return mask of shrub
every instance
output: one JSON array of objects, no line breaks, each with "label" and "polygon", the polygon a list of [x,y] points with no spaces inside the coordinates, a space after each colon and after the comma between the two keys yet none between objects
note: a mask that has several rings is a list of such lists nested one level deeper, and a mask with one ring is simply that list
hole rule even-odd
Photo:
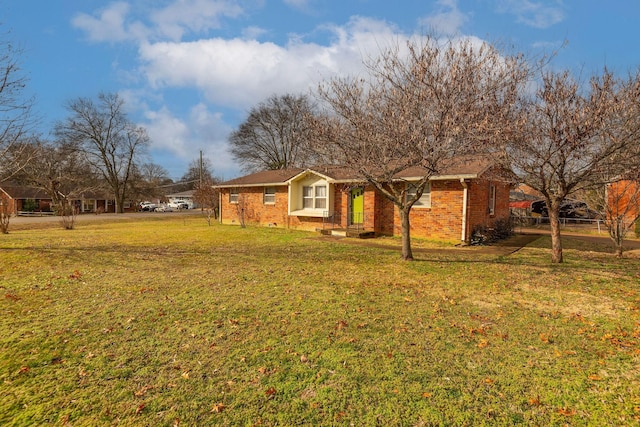
[{"label": "shrub", "polygon": [[473,229],[470,243],[473,245],[480,245],[493,243],[509,237],[513,234],[513,226],[510,220],[508,219],[498,219],[489,227],[482,225],[476,225]]}]

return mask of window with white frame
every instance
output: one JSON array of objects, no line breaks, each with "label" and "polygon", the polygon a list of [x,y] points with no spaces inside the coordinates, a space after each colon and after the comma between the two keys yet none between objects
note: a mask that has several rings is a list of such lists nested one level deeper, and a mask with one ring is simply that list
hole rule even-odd
[{"label": "window with white frame", "polygon": [[492,183],[489,188],[489,204],[488,208],[490,216],[495,214],[496,194],[496,186]]},{"label": "window with white frame", "polygon": [[[427,182],[424,187],[421,197],[414,203],[413,207],[422,208],[431,208],[431,183]],[[416,184],[408,184],[407,193],[407,200],[415,196],[417,192]]]},{"label": "window with white frame", "polygon": [[320,186],[315,186],[315,204],[314,202],[315,209],[326,209],[327,207],[327,188],[324,184]]},{"label": "window with white frame", "polygon": [[229,195],[229,202],[232,203],[237,204],[238,202],[239,197],[239,193],[237,189],[231,189]]},{"label": "window with white frame", "polygon": [[327,209],[327,185],[317,185],[315,186],[303,186],[303,209]]},{"label": "window with white frame", "polygon": [[263,200],[264,204],[275,204],[275,193],[276,195],[275,187],[265,187],[263,196]]}]

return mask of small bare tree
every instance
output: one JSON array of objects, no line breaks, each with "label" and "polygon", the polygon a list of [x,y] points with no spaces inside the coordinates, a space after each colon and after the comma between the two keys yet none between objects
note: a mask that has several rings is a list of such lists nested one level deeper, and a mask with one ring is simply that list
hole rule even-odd
[{"label": "small bare tree", "polygon": [[609,182],[583,192],[582,198],[594,209],[599,213],[611,239],[615,247],[615,253],[618,258],[623,257],[624,243],[630,231],[632,231],[636,222],[640,219],[640,171],[635,171],[621,177],[602,176],[602,182]]},{"label": "small bare tree", "polygon": [[[333,158],[350,167],[395,205],[400,215],[402,230],[402,259],[413,260],[410,240],[410,210],[421,197],[429,178],[459,156],[473,151],[486,142],[498,131],[508,134],[510,123],[504,119],[509,116],[521,85],[527,76],[528,70],[522,56],[506,56],[487,43],[477,43],[472,39],[443,41],[428,36],[420,42],[409,42],[404,50],[398,46],[383,51],[380,57],[367,62],[368,75],[364,77],[335,78],[319,86],[318,96],[325,111],[316,118],[312,117],[315,147],[325,157]],[[411,196],[407,185],[391,185],[400,173],[409,168],[419,168],[420,179],[413,184]]]},{"label": "small bare tree", "polygon": [[197,186],[193,195],[194,202],[200,206],[204,216],[209,226],[211,226],[211,222],[212,218],[217,219],[219,208],[219,191],[213,187],[217,180],[211,180],[207,179]]},{"label": "small bare tree", "polygon": [[231,135],[229,139],[233,156],[243,167],[247,171],[282,169],[293,167],[302,167],[310,162],[312,153],[308,148],[310,137],[310,131],[304,118],[313,113],[314,107],[307,96],[286,94],[281,96],[273,95],[250,110],[248,117]]},{"label": "small bare tree", "polygon": [[515,131],[506,139],[505,160],[520,180],[542,194],[548,207],[551,229],[552,251],[552,262],[560,264],[563,260],[559,215],[562,202],[571,194],[581,190],[603,185],[603,173],[609,176],[621,174],[637,163],[638,156],[632,148],[638,144],[640,133],[640,80],[637,74],[625,80],[617,78],[606,69],[601,75],[595,75],[585,84],[567,71],[542,71],[538,90],[530,97],[523,97],[519,117],[513,121]]}]

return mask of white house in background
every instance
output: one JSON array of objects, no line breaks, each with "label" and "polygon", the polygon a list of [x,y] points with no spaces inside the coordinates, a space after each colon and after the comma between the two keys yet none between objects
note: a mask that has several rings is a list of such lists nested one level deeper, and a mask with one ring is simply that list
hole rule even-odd
[{"label": "white house in background", "polygon": [[189,190],[187,191],[171,194],[166,195],[168,200],[168,204],[173,207],[179,207],[178,205],[187,203],[189,209],[193,209],[199,207],[194,201],[193,198],[194,194],[194,190]]}]

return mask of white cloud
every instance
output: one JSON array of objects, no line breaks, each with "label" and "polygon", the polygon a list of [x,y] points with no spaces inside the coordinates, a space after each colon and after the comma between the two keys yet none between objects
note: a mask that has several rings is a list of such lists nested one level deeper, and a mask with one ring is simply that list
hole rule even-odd
[{"label": "white cloud", "polygon": [[150,22],[146,23],[130,18],[131,12],[131,7],[128,3],[121,1],[111,3],[94,15],[79,13],[72,20],[72,25],[86,33],[90,40],[97,41],[119,42],[136,40],[143,41],[151,38],[160,39],[181,40],[186,33],[203,33],[220,27],[220,18],[225,17],[233,18],[242,14],[243,10],[234,0],[174,0],[165,7],[152,10],[144,14],[150,17]]},{"label": "white cloud", "polygon": [[100,11],[97,17],[82,13],[77,14],[72,20],[72,25],[77,28],[84,31],[90,40],[98,42],[105,41],[114,41],[118,42],[132,39],[134,35],[142,28],[136,25],[129,27],[126,23],[126,19],[130,9],[129,5],[124,2],[115,2]]},{"label": "white cloud", "polygon": [[242,8],[232,1],[220,0],[178,0],[163,9],[152,12],[151,17],[152,22],[156,25],[156,29],[159,34],[168,37],[172,40],[181,40],[184,33],[188,30],[195,33],[200,33],[220,27],[219,17],[238,17],[242,12]]},{"label": "white cloud", "polygon": [[177,178],[186,171],[188,164],[199,156],[199,151],[202,150],[205,157],[211,161],[214,172],[228,177],[237,171],[237,167],[232,160],[227,148],[227,137],[231,130],[230,126],[224,122],[222,113],[212,113],[205,104],[200,103],[194,106],[185,119],[179,118],[166,105],[156,110],[146,110],[144,114],[145,120],[144,126],[147,130],[151,140],[150,151],[155,154],[161,154],[167,157],[164,164],[170,164],[172,175]]},{"label": "white cloud", "polygon": [[427,31],[431,32],[432,31],[439,35],[450,36],[457,35],[460,33],[462,26],[468,21],[468,16],[461,12],[457,5],[457,0],[439,0],[437,3],[439,7],[437,12],[420,20],[420,24],[426,27]]},{"label": "white cloud", "polygon": [[378,52],[380,48],[392,43],[397,43],[397,33],[389,26],[379,21],[359,18],[353,20],[345,27],[326,27],[334,36],[333,41],[327,46],[293,40],[284,47],[270,42],[260,42],[253,40],[215,38],[185,43],[168,42],[143,44],[140,49],[140,58],[143,64],[142,70],[151,86],[157,89],[172,87],[195,88],[204,93],[209,102],[240,108],[250,107],[273,93],[295,93],[304,92],[313,87],[322,79],[338,74],[355,73],[362,69],[362,59]]},{"label": "white cloud", "polygon": [[563,21],[565,17],[561,0],[540,1],[526,0],[500,0],[498,8],[499,12],[509,13],[515,15],[518,22],[536,28],[544,29]]}]

